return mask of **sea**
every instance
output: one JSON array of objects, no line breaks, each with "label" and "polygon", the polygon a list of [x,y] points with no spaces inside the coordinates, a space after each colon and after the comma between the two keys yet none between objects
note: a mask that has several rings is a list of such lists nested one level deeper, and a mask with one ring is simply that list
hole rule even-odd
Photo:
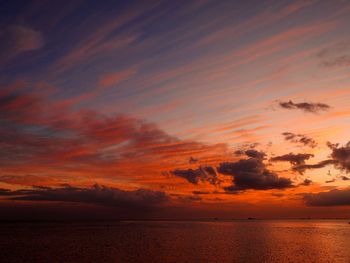
[{"label": "sea", "polygon": [[87,262],[102,263],[117,262],[125,263],[132,262],[165,263],[169,262],[186,263],[216,262],[221,263],[245,262],[249,263],[262,262],[291,262],[300,263],[307,262],[324,263],[350,263],[350,227],[349,220],[240,220],[176,221],[127,221],[71,222],[10,222],[0,223],[0,263],[22,262],[73,263]]}]

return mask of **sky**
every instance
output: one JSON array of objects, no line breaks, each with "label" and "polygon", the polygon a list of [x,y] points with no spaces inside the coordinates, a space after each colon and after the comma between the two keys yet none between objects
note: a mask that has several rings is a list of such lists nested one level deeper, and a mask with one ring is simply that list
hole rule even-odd
[{"label": "sky", "polygon": [[350,216],[350,42],[350,1],[305,0],[301,1],[212,1],[208,0],[174,1],[157,0],[139,1],[16,1],[0,1],[0,219],[139,218],[302,218],[342,218]]}]

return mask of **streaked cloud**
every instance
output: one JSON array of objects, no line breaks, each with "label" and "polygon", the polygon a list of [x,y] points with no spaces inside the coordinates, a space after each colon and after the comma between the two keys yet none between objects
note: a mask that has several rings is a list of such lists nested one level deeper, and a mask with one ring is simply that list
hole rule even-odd
[{"label": "streaked cloud", "polygon": [[334,59],[322,62],[322,65],[326,67],[336,67],[341,66],[339,67],[345,66],[343,67],[350,66],[350,55],[344,55],[334,58]]},{"label": "streaked cloud", "polygon": [[329,68],[346,67],[350,65],[350,44],[347,42],[339,42],[341,43],[336,43],[336,44],[322,50],[317,54],[318,56],[321,60],[321,66]]}]

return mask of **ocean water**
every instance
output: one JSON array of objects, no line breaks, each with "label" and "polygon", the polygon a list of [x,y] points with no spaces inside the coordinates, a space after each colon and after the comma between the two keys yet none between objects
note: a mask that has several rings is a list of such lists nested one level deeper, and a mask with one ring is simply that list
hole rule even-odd
[{"label": "ocean water", "polygon": [[272,220],[268,221],[260,220],[226,222],[216,221],[211,222],[161,221],[98,222],[90,223],[6,223],[0,224],[0,263],[23,262],[77,263],[82,262],[133,262],[162,263],[171,262],[182,263],[191,262],[195,263],[206,262],[246,262],[250,263],[259,262],[313,262],[317,263],[328,262],[350,262],[350,224],[343,220],[293,220]]}]

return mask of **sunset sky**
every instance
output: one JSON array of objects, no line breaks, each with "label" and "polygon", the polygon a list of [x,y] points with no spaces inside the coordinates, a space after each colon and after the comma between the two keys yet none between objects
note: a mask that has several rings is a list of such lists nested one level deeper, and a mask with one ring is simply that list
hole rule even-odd
[{"label": "sunset sky", "polygon": [[350,2],[345,0],[321,1],[199,1],[41,1],[0,1],[0,219],[119,218],[243,218],[348,217],[350,212]]}]

